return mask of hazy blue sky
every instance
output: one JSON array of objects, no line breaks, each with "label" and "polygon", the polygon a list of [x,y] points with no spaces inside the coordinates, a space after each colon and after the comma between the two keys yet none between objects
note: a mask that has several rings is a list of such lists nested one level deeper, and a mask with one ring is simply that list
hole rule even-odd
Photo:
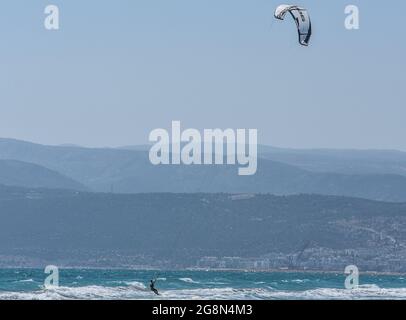
[{"label": "hazy blue sky", "polygon": [[[73,143],[92,146],[112,146],[145,143],[151,130],[160,127],[169,128],[172,120],[181,120],[184,127],[209,128],[258,128],[260,143],[289,147],[380,148],[406,149],[405,59],[406,49],[403,25],[406,1],[305,0],[293,2],[308,7],[313,21],[314,35],[309,48],[299,47],[293,20],[277,21],[272,17],[275,7],[285,1],[257,0],[52,0],[2,0],[0,6],[1,71],[0,76],[0,137],[9,137],[50,144]],[[58,4],[61,11],[61,29],[57,32],[44,30],[44,10],[46,4]],[[361,11],[361,30],[348,32],[344,27],[344,9],[347,4],[358,4]]]}]

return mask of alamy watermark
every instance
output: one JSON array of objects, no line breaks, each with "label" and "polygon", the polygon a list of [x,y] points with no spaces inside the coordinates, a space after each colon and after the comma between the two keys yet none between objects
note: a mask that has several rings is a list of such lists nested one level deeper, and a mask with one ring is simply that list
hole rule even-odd
[{"label": "alamy watermark", "polygon": [[59,287],[59,269],[58,267],[53,265],[49,265],[48,267],[47,265],[44,271],[45,274],[48,274],[44,282],[44,285],[45,289],[50,289],[54,288]]},{"label": "alamy watermark", "polygon": [[[347,5],[344,10],[346,16],[345,18],[344,25],[347,30],[358,30],[360,27],[360,11],[358,6],[354,5]],[[44,12],[47,15],[44,21],[44,25],[46,30],[59,30],[59,25],[60,11],[58,6],[50,4],[45,7]]]},{"label": "alamy watermark", "polygon": [[347,276],[344,283],[345,289],[351,290],[358,289],[359,287],[359,271],[358,267],[354,265],[350,265],[345,268],[345,271],[344,271]]},{"label": "alamy watermark", "polygon": [[178,165],[182,164],[187,165],[241,165],[238,169],[238,174],[244,176],[254,175],[257,171],[257,129],[224,129],[204,129],[202,133],[199,130],[190,128],[182,131],[180,121],[172,121],[171,134],[165,129],[156,129],[151,132],[149,136],[149,141],[154,143],[149,152],[149,159],[153,165]]},{"label": "alamy watermark", "polygon": [[44,22],[44,26],[46,30],[59,30],[59,10],[58,6],[54,5],[49,5],[45,7],[44,12],[46,16]]},{"label": "alamy watermark", "polygon": [[347,7],[346,5],[344,12],[347,16],[346,16],[344,24],[346,29],[349,30],[358,30],[360,27],[360,12],[358,6],[354,5],[348,5]]}]

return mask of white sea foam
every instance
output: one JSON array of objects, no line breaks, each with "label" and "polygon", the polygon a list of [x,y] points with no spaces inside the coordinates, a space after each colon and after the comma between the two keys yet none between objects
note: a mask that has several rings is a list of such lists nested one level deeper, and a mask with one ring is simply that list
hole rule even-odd
[{"label": "white sea foam", "polygon": [[23,283],[28,282],[34,282],[34,280],[32,279],[26,279],[22,280],[18,280],[17,282]]},{"label": "white sea foam", "polygon": [[150,291],[143,283],[136,281],[128,281],[124,283],[129,286],[130,290],[137,290],[141,292],[150,292]]},{"label": "white sea foam", "polygon": [[105,299],[109,300],[130,299],[147,299],[146,293],[146,289],[139,289],[131,286],[125,287],[114,287],[92,286],[86,286],[82,287],[63,287],[31,292],[0,292],[0,300],[98,300]]},{"label": "white sea foam", "polygon": [[162,290],[159,297],[150,292],[142,283],[132,281],[132,285],[116,287],[93,286],[73,287],[62,287],[45,290],[26,292],[0,292],[0,300],[81,300],[85,299],[92,300],[105,299],[103,300],[134,299],[160,299],[169,300],[180,299],[186,300],[209,299],[224,300],[229,299],[233,300],[248,299],[281,299],[285,300],[290,299],[296,300],[307,299],[313,300],[322,299],[352,300],[373,299],[406,299],[406,288],[382,288],[373,285],[361,286],[357,289],[353,290],[326,288],[322,288],[304,291],[280,291],[266,288],[260,289],[207,288]]},{"label": "white sea foam", "polygon": [[146,287],[144,283],[137,281],[127,281],[124,283],[130,286],[137,287],[139,287],[145,289],[146,289]]},{"label": "white sea foam", "polygon": [[290,281],[293,283],[303,283],[310,282],[310,280],[308,279],[294,279]]},{"label": "white sea foam", "polygon": [[179,278],[179,280],[187,283],[199,284],[199,282],[195,281],[191,278]]}]

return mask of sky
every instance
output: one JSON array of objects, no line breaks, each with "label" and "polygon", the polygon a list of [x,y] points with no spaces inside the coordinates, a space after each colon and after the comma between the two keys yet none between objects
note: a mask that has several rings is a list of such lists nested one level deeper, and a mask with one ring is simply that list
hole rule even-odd
[{"label": "sky", "polygon": [[[406,1],[304,0],[293,2],[309,9],[314,31],[309,48],[299,46],[293,20],[276,21],[272,14],[280,1],[260,0],[2,0],[0,6],[0,69],[0,137],[20,139],[46,144],[60,144],[69,143],[95,147],[146,144],[151,131],[157,128],[170,129],[172,120],[180,120],[183,128],[209,129],[214,128],[258,128],[259,143],[282,147],[307,148],[406,149],[406,108],[405,101],[406,45],[402,22],[406,6]],[[360,10],[360,30],[347,31],[344,27],[344,7],[349,4],[358,5]],[[50,4],[58,5],[60,12],[60,31],[49,31],[44,28],[44,8]]]}]

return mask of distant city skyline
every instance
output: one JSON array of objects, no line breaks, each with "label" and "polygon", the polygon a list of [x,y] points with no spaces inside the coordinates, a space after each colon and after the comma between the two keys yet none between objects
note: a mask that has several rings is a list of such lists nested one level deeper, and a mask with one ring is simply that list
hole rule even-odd
[{"label": "distant city skyline", "polygon": [[[7,0],[0,5],[0,36],[3,40],[0,82],[0,137],[51,145],[72,144],[91,147],[113,147],[148,144],[148,133],[157,128],[169,129],[173,120],[180,120],[184,129],[237,128],[258,129],[258,144],[290,148],[377,149],[393,149],[406,151],[406,117],[404,83],[406,47],[400,23],[406,10],[406,3],[392,0],[386,2],[385,7],[397,7],[390,15],[382,13],[382,7],[365,0],[343,1],[302,0],[295,3],[308,8],[313,24],[313,37],[308,48],[299,47],[293,20],[276,21],[272,12],[281,1],[211,0],[136,1],[132,0],[106,1],[43,1]],[[60,8],[60,31],[49,31],[44,28],[44,8],[51,3]],[[344,28],[345,5],[356,4],[360,10],[360,30],[350,32]]]}]

